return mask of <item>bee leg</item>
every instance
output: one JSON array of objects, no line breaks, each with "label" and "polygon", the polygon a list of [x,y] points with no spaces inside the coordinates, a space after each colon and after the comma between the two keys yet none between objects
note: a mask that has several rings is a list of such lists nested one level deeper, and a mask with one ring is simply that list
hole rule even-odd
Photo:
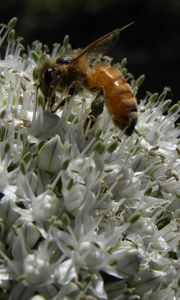
[{"label": "bee leg", "polygon": [[45,105],[45,109],[46,107],[48,111],[52,112],[53,108],[52,110],[55,100],[55,93],[53,88],[49,88],[48,91],[48,92],[46,96]]},{"label": "bee leg", "polygon": [[95,98],[92,102],[91,105],[91,110],[90,114],[97,118],[100,114],[102,114],[104,106],[104,96],[103,89],[100,87],[96,88],[97,94]]},{"label": "bee leg", "polygon": [[69,101],[71,97],[71,95],[68,95],[62,99],[56,106],[55,108],[50,111],[53,113],[55,113],[59,108],[63,108],[65,104],[65,103]]},{"label": "bee leg", "polygon": [[59,81],[59,75],[56,76],[56,77],[52,79],[49,85],[49,86],[46,97],[45,106],[45,108],[46,106],[48,111],[53,112],[53,106],[55,102],[56,91],[56,87]]},{"label": "bee leg", "polygon": [[92,128],[96,121],[97,117],[101,114],[102,114],[104,106],[104,102],[103,89],[99,87],[95,89],[93,89],[93,91],[97,91],[97,94],[93,101],[92,100],[91,106],[91,110],[89,114],[84,123],[83,127],[83,131],[85,132],[87,128],[87,127]]},{"label": "bee leg", "polygon": [[69,89],[68,93],[72,96],[77,94],[82,91],[83,87],[81,83],[78,81],[73,81],[70,86]]},{"label": "bee leg", "polygon": [[51,109],[51,112],[56,112],[59,108],[63,108],[65,104],[65,103],[69,101],[73,95],[75,95],[81,91],[82,89],[82,85],[77,81],[73,81],[69,87],[68,91],[68,95],[61,100],[56,106],[54,109]]}]

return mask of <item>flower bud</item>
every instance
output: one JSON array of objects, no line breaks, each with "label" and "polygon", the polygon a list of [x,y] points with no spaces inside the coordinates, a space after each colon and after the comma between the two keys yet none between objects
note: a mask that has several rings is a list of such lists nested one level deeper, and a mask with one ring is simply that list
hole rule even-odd
[{"label": "flower bud", "polygon": [[158,93],[156,92],[152,94],[151,95],[148,99],[148,102],[151,104],[155,103],[157,101],[158,97]]},{"label": "flower bud", "polygon": [[17,18],[15,17],[14,17],[8,22],[7,26],[10,30],[11,29],[15,27],[17,22]]},{"label": "flower bud", "polygon": [[139,88],[140,84],[141,86],[145,78],[145,76],[143,73],[142,75],[138,77],[136,81],[136,84]]},{"label": "flower bud", "polygon": [[35,63],[36,62],[37,63],[39,59],[39,56],[37,52],[33,50],[31,52],[31,56]]},{"label": "flower bud", "polygon": [[51,268],[49,263],[48,260],[43,257],[37,256],[39,255],[30,254],[29,256],[28,254],[24,261],[24,272],[25,280],[30,286],[37,285],[46,285],[49,280],[50,280],[51,272]]},{"label": "flower bud", "polygon": [[13,201],[9,197],[5,196],[0,200],[0,218],[6,226],[6,231],[13,225],[18,218],[20,214],[15,211],[15,205]]},{"label": "flower bud", "polygon": [[46,221],[52,217],[57,214],[58,207],[59,205],[59,201],[57,197],[53,194],[42,194],[40,195],[39,195],[34,203],[33,202],[32,210],[35,221],[36,220]]},{"label": "flower bud", "polygon": [[[30,130],[30,134],[33,136],[42,140],[47,140],[47,138],[52,137],[57,132],[56,129],[59,121],[59,117],[58,116],[47,111],[41,111],[43,112],[39,113],[37,117],[33,120],[31,129]],[[42,99],[42,103],[43,102],[43,98],[39,101],[41,102]]]},{"label": "flower bud", "polygon": [[9,33],[7,38],[8,42],[10,42],[14,41],[15,37],[15,30],[13,29],[11,29]]},{"label": "flower bud", "polygon": [[44,145],[41,149],[38,156],[38,164],[39,168],[48,172],[55,173],[56,173],[60,170],[61,160],[61,144],[59,136],[56,136],[51,139],[51,140],[44,144]]},{"label": "flower bud", "polygon": [[100,141],[96,142],[97,143],[93,146],[93,150],[99,154],[103,154],[103,153],[105,149],[105,148],[104,144]]},{"label": "flower bud", "polygon": [[142,271],[141,271],[139,275],[140,277],[130,282],[130,287],[131,287],[135,288],[135,292],[141,295],[151,290],[154,290],[158,288],[162,283],[165,276],[165,273],[160,271],[146,270]]},{"label": "flower bud", "polygon": [[32,300],[46,300],[43,296],[39,295],[36,295],[31,298],[29,299]]},{"label": "flower bud", "polygon": [[180,106],[177,102],[176,104],[173,105],[168,111],[169,114],[173,114],[179,110]]},{"label": "flower bud", "polygon": [[26,254],[22,246],[22,243],[21,238],[26,246],[26,249],[32,249],[36,244],[41,236],[39,231],[35,225],[31,222],[28,222],[24,224],[23,225],[20,229],[18,227],[15,233],[12,229],[8,237],[10,242],[12,245],[12,254],[15,260],[21,260]]},{"label": "flower bud", "polygon": [[141,260],[141,257],[138,251],[134,249],[130,249],[132,250],[127,250],[123,251],[119,258],[119,260],[117,264],[117,269],[121,275],[129,277],[130,276],[135,276],[137,273],[138,272]]},{"label": "flower bud", "polygon": [[80,209],[84,202],[84,198],[86,191],[84,186],[80,184],[76,183],[77,184],[72,185],[70,190],[67,189],[68,186],[63,188],[62,192],[64,197],[64,204],[66,208],[70,213],[74,215],[76,214],[78,209]]}]

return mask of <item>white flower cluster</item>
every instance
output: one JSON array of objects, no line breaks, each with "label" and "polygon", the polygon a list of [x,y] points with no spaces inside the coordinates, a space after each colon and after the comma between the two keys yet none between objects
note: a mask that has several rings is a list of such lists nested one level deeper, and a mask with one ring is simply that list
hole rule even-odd
[{"label": "white flower cluster", "polygon": [[[136,131],[132,136],[128,137],[115,127],[105,109],[93,126],[84,132],[83,125],[90,111],[90,104],[96,95],[85,89],[74,95],[60,108],[54,114],[43,109],[41,99],[43,95],[37,94],[37,87],[32,74],[38,62],[34,62],[33,58],[37,61],[42,54],[43,44],[35,43],[33,51],[28,54],[22,54],[21,40],[15,38],[14,28],[17,18],[13,18],[7,25],[0,25],[0,45],[6,45],[5,51],[1,46],[0,75],[0,257],[0,298],[12,300],[72,300],[76,299],[87,300],[129,300],[142,299],[171,300],[180,299],[180,159],[180,132],[175,123],[178,119],[180,108],[178,103],[170,107],[171,100],[166,99],[166,89],[161,95],[149,93],[139,106],[139,118]],[[54,45],[53,56],[59,51],[65,52],[68,46],[66,38],[62,46]],[[132,88],[136,92],[142,78],[131,82]]]}]

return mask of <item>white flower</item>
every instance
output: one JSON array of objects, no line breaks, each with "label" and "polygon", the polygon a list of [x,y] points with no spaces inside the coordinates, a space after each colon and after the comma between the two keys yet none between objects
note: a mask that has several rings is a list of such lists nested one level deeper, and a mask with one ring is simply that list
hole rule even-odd
[{"label": "white flower", "polygon": [[[56,91],[55,103],[64,102],[55,113],[44,110],[45,101],[43,93],[40,89],[37,75],[44,59],[50,57],[40,42],[35,42],[26,57],[21,55],[23,48],[19,39],[15,39],[14,26],[17,18],[13,18],[7,25],[0,25],[0,46],[6,47],[5,55],[1,54],[0,67],[0,236],[0,247],[1,265],[0,272],[0,286],[3,298],[16,300],[39,299],[57,300],[62,299],[101,299],[105,300],[130,299],[166,299],[174,300],[179,298],[179,265],[180,253],[179,248],[180,184],[180,158],[179,127],[174,125],[179,116],[180,108],[178,103],[170,108],[171,101],[166,99],[166,89],[160,94],[149,94],[139,105],[139,118],[136,130],[131,137],[125,136],[113,123],[105,108],[92,127],[84,125],[91,109],[91,102],[98,96],[85,88],[70,97],[68,88]],[[52,57],[61,56],[72,51],[66,36],[61,47],[57,43],[52,50]],[[144,77],[130,82],[135,95]],[[128,77],[124,59],[117,67]]]}]

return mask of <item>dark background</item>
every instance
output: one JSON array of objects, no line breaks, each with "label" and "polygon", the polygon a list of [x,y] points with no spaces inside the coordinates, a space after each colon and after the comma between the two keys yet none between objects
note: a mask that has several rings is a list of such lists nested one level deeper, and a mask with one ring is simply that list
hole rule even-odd
[{"label": "dark background", "polygon": [[8,0],[0,2],[0,22],[7,22],[12,16],[18,16],[17,34],[24,37],[26,45],[30,44],[35,38],[50,46],[55,42],[61,42],[64,36],[68,33],[70,36],[70,42],[74,48],[84,47],[98,37],[114,29],[125,25],[132,21],[136,23],[122,33],[118,43],[111,53],[115,61],[119,61],[124,57],[128,57],[128,70],[133,73],[136,78],[142,74],[147,75],[138,97],[144,97],[146,89],[152,92],[161,92],[165,86],[171,87],[171,91],[168,97],[173,99],[173,101],[178,101],[180,93],[180,0],[76,0]]}]

